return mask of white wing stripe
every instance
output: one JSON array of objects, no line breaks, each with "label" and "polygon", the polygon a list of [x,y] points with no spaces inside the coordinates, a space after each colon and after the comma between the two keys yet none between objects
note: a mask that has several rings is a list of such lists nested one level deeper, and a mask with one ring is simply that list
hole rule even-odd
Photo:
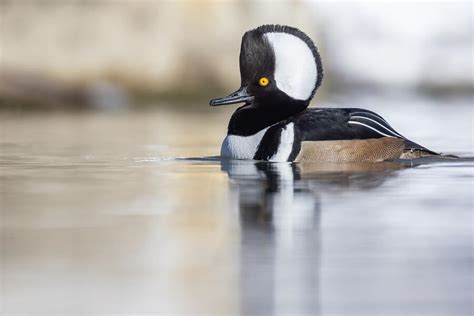
[{"label": "white wing stripe", "polygon": [[364,117],[371,118],[380,123],[393,132],[396,133],[396,132],[388,123],[385,119],[376,113],[370,112],[356,111],[358,112],[353,112],[349,115],[352,117],[353,116],[359,116]]},{"label": "white wing stripe", "polygon": [[375,123],[380,126],[393,135],[403,138],[403,136],[394,131],[395,130],[390,129],[382,124],[374,120],[367,117],[359,116],[351,116],[351,120],[352,119],[358,118],[368,120]]},{"label": "white wing stripe", "polygon": [[396,138],[395,136],[389,135],[384,133],[380,131],[375,128],[360,122],[354,121],[348,121],[349,124],[354,124],[364,126],[384,136],[389,137]]},{"label": "white wing stripe", "polygon": [[352,112],[351,115],[362,115],[373,116],[378,118],[384,122],[386,122],[384,118],[376,113],[370,112],[358,111],[356,112]]}]

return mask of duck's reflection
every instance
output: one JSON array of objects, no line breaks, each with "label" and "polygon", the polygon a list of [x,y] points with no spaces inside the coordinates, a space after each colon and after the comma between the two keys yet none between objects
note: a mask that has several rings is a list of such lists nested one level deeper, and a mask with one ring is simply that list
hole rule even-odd
[{"label": "duck's reflection", "polygon": [[231,180],[232,190],[237,196],[241,222],[241,246],[240,250],[241,266],[241,302],[242,314],[269,315],[279,313],[283,315],[315,313],[319,310],[318,297],[319,274],[321,258],[320,240],[321,194],[330,190],[345,190],[349,187],[364,190],[376,187],[395,175],[396,171],[404,166],[394,163],[337,165],[273,163],[228,160],[222,162],[222,169],[227,172]]}]

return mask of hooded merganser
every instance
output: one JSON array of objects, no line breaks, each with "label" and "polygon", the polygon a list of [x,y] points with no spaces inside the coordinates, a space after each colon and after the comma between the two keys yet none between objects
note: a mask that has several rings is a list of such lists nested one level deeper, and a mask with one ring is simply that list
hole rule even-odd
[{"label": "hooded merganser", "polygon": [[323,78],[321,58],[315,45],[305,33],[293,27],[278,25],[264,25],[244,33],[241,44],[240,59],[241,88],[228,96],[211,100],[210,105],[215,106],[245,102],[233,113],[228,126],[228,133],[221,146],[221,157],[225,158],[262,160],[278,162],[298,161],[353,162],[372,162],[404,158],[408,159],[438,154],[407,139],[393,129],[380,115],[364,109],[354,108],[307,108]]}]

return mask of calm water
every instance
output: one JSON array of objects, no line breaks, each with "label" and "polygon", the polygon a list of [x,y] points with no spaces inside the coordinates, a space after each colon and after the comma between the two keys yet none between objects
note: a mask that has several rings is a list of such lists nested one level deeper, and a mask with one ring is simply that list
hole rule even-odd
[{"label": "calm water", "polygon": [[[246,161],[223,161],[209,156],[218,154],[230,109],[184,115],[175,109],[134,113],[97,113],[1,114],[0,173],[1,210],[0,315],[7,315],[318,315],[471,315],[473,310],[473,160],[339,165],[309,164],[271,164]],[[463,102],[458,104],[424,103],[387,104],[382,108],[370,100],[360,100],[384,115],[400,132],[433,149],[468,156],[473,156],[472,104]]]}]

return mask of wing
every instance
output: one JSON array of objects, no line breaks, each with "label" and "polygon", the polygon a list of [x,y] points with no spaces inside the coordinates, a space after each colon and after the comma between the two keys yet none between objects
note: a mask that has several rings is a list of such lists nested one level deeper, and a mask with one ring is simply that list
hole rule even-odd
[{"label": "wing", "polygon": [[373,112],[366,110],[359,109],[355,109],[350,112],[348,123],[350,125],[358,125],[372,130],[376,132],[385,137],[394,137],[403,139],[405,147],[405,156],[408,156],[408,152],[412,154],[411,156],[418,157],[429,155],[439,155],[439,153],[434,152],[408,139],[400,134],[388,124],[388,122],[384,118],[377,114]]},{"label": "wing", "polygon": [[411,156],[415,157],[430,155],[438,155],[438,153],[432,151],[406,138],[389,125],[387,121],[381,116],[371,111],[358,108],[335,109],[331,108],[321,108],[319,109],[309,109],[296,118],[298,127],[297,136],[303,141],[343,140],[355,140],[374,139],[385,137],[401,139],[404,144],[404,152],[415,153]]},{"label": "wing", "polygon": [[405,138],[398,133],[380,116],[370,111],[354,108],[339,109],[331,108],[320,108],[316,109],[309,109],[293,119],[298,127],[302,141],[342,140],[349,140],[388,137]]},{"label": "wing", "polygon": [[380,135],[379,137],[392,137],[406,139],[397,132],[379,115],[373,112],[367,110],[359,109],[351,109],[347,123],[350,127],[359,127],[363,130],[368,129]]}]

